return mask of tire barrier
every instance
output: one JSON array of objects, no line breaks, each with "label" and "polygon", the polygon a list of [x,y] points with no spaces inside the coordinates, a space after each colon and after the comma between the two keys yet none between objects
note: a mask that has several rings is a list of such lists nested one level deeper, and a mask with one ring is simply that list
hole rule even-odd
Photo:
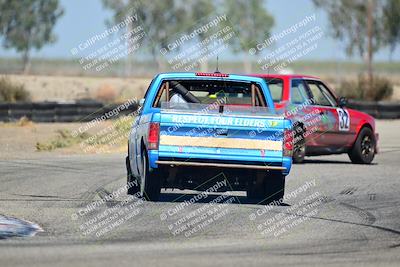
[{"label": "tire barrier", "polygon": [[[121,104],[104,105],[106,104],[98,102],[68,103],[46,102],[37,102],[33,103],[0,103],[0,121],[5,122],[11,122],[16,121],[25,116],[30,120],[34,122],[86,122],[90,121],[116,109]],[[378,102],[356,101],[350,100],[347,106],[350,108],[364,112],[376,118],[383,119],[400,119],[400,103],[386,102]],[[126,115],[137,110],[138,106],[137,103],[128,106],[128,108],[122,110],[116,115],[112,115],[113,118],[122,115]]]},{"label": "tire barrier", "polygon": [[[114,104],[108,105],[99,102],[69,103],[45,102],[37,102],[33,103],[0,103],[0,121],[5,122],[12,122],[17,121],[23,117],[25,117],[34,122],[87,122],[99,117],[118,108],[121,104]],[[114,118],[134,112],[139,106],[135,103],[129,105],[127,108],[119,110],[117,114],[113,113],[112,118]]]},{"label": "tire barrier", "polygon": [[380,102],[364,101],[358,101],[350,100],[347,106],[350,108],[364,112],[376,118],[381,119],[399,119],[400,117],[400,103],[388,102],[378,101]]}]

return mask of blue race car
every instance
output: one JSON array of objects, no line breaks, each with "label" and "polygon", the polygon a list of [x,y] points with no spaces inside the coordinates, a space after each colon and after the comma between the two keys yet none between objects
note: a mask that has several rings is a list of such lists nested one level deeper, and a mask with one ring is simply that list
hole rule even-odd
[{"label": "blue race car", "polygon": [[271,94],[265,81],[261,78],[218,73],[163,73],[154,77],[141,103],[130,134],[126,162],[128,177],[128,194],[139,194],[148,200],[155,201],[159,199],[161,188],[173,188],[199,190],[230,191],[247,191],[247,196],[265,202],[281,199],[284,194],[285,178],[291,171],[293,140],[291,121],[276,114]]}]

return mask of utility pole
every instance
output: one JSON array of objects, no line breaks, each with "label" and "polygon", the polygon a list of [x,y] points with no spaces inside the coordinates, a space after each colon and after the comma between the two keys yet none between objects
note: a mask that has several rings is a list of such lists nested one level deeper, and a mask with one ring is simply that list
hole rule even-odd
[{"label": "utility pole", "polygon": [[373,44],[372,40],[373,36],[373,19],[374,21],[373,13],[375,6],[375,0],[368,0],[367,13],[367,32],[368,44],[367,59],[368,77],[369,89],[372,90],[373,82],[373,70],[372,66],[373,48]]}]

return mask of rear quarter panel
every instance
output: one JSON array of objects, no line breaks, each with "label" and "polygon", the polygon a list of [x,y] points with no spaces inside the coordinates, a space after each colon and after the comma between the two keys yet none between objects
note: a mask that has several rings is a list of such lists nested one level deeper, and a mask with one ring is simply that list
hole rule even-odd
[{"label": "rear quarter panel", "polygon": [[351,131],[355,133],[352,137],[351,142],[349,146],[353,145],[360,131],[363,127],[369,127],[372,129],[373,133],[376,133],[375,124],[375,119],[371,116],[363,112],[347,108],[349,109],[347,109],[350,115],[351,121],[350,123],[351,127]]}]

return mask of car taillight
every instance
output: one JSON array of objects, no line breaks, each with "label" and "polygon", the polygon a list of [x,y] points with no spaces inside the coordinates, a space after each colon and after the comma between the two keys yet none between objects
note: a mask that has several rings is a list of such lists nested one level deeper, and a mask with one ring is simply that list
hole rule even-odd
[{"label": "car taillight", "polygon": [[293,133],[292,129],[286,129],[284,130],[283,151],[283,156],[288,157],[292,157],[293,147]]},{"label": "car taillight", "polygon": [[148,144],[148,149],[151,150],[157,150],[159,145],[159,132],[160,128],[159,123],[156,123],[152,122],[149,127]]}]

